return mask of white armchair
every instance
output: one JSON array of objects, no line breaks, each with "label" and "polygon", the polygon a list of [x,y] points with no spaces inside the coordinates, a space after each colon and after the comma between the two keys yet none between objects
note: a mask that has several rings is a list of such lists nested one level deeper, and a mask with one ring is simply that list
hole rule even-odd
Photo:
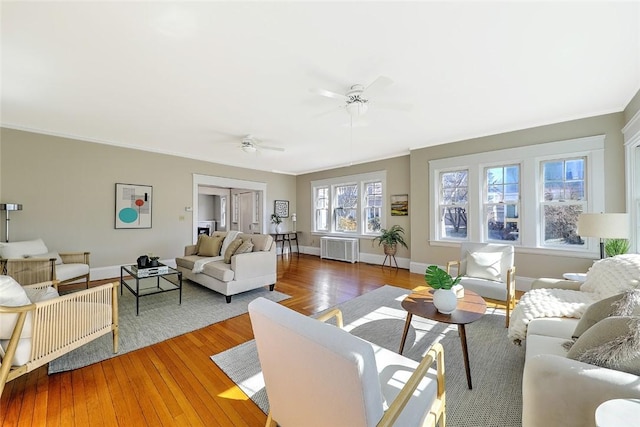
[{"label": "white armchair", "polygon": [[[284,425],[325,426],[433,426],[439,422],[441,427],[445,425],[444,357],[441,344],[435,344],[420,363],[360,339],[341,329],[342,315],[339,310],[334,310],[319,319],[310,318],[264,298],[258,298],[248,305],[270,407],[266,426]],[[333,316],[338,318],[338,327],[321,322]],[[437,371],[429,368],[436,361]],[[385,412],[385,403],[389,405]]]},{"label": "white armchair", "polygon": [[460,260],[447,262],[447,270],[451,275],[451,268],[457,265],[457,274],[463,276],[460,283],[465,289],[469,289],[484,297],[506,302],[506,327],[509,327],[510,313],[515,304],[515,280],[514,247],[510,245],[474,243],[461,243]]},{"label": "white armchair", "polygon": [[118,301],[117,296],[118,282],[103,285],[61,296],[57,295],[57,283],[51,282],[22,286],[9,276],[0,276],[0,396],[6,383],[20,376],[48,363],[52,360],[105,334],[113,333],[114,354],[118,352]]},{"label": "white armchair", "polygon": [[46,281],[58,281],[60,286],[83,280],[87,289],[90,281],[90,252],[73,252],[59,253],[50,251],[41,238],[29,241],[0,243],[0,274],[9,275],[23,285],[38,283]]}]

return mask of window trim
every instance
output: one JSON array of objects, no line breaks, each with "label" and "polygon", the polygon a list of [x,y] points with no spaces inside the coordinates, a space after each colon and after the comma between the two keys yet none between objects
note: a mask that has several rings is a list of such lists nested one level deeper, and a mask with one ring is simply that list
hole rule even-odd
[{"label": "window trim", "polygon": [[[381,229],[386,227],[386,215],[388,203],[387,199],[388,194],[386,177],[387,175],[386,170],[372,172],[311,181],[311,211],[314,218],[311,218],[312,230],[312,234],[319,235],[330,235],[346,237],[371,238],[380,234],[380,232],[367,232],[364,218],[365,184],[380,181],[382,186]],[[358,187],[357,220],[357,230],[354,232],[346,232],[336,231],[335,226],[335,219],[333,214],[335,199],[335,187],[343,185],[351,185],[356,183]],[[317,230],[315,214],[316,210],[316,188],[329,187],[328,201],[329,200],[328,230]]]},{"label": "window trim", "polygon": [[453,246],[462,240],[441,238],[437,229],[439,220],[438,212],[439,206],[439,173],[446,170],[469,169],[469,181],[468,214],[469,220],[466,241],[488,242],[482,231],[483,193],[484,172],[485,168],[517,163],[521,164],[520,237],[519,243],[513,243],[521,252],[540,253],[556,252],[578,257],[590,258],[598,254],[598,238],[585,238],[586,244],[584,248],[561,248],[541,245],[540,205],[538,201],[538,190],[543,183],[540,173],[541,162],[553,159],[576,157],[586,157],[587,212],[603,212],[605,207],[604,192],[604,149],[605,135],[597,135],[588,137],[538,144],[433,160],[428,161],[429,173],[430,233],[429,242],[433,245]]}]

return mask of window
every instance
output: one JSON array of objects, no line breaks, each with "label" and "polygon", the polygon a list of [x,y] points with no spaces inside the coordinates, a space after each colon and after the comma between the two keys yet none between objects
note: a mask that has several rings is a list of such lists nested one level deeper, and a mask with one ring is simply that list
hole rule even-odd
[{"label": "window", "polygon": [[533,252],[549,250],[571,252],[573,256],[591,257],[598,252],[597,239],[581,239],[576,233],[578,215],[583,212],[604,212],[604,135],[589,137],[434,160],[429,162],[430,230],[432,244],[461,241],[486,242],[504,242],[527,248]]},{"label": "window", "polygon": [[545,161],[541,163],[542,185],[539,197],[542,229],[543,233],[542,239],[545,245],[555,246],[574,245],[584,245],[584,241],[576,234],[578,217],[581,213],[588,211],[587,194],[585,190],[585,171],[586,157],[567,159]]},{"label": "window", "polygon": [[328,216],[329,208],[329,187],[320,187],[316,188],[314,196],[315,204],[315,227],[316,231],[329,231],[329,220]]},{"label": "window", "polygon": [[356,235],[377,235],[384,226],[386,172],[383,171],[311,182],[312,189],[314,212],[314,232]]},{"label": "window", "polygon": [[468,192],[468,170],[458,170],[456,171],[442,172],[440,175],[440,207],[439,212],[440,224],[440,235],[449,238],[467,238],[467,214]]},{"label": "window", "polygon": [[352,185],[341,185],[333,187],[336,200],[334,202],[334,221],[335,231],[342,232],[357,232],[358,190],[358,186],[354,184]]},{"label": "window", "polygon": [[485,216],[484,227],[484,235],[487,236],[487,240],[508,241],[519,241],[519,215],[520,185],[520,167],[517,163],[516,165],[500,166],[496,166],[485,168],[484,203],[484,210]]},{"label": "window", "polygon": [[382,205],[382,181],[378,181],[374,182],[365,183],[364,188],[365,186],[364,196],[365,194],[364,208],[365,230],[370,233],[381,231]]}]

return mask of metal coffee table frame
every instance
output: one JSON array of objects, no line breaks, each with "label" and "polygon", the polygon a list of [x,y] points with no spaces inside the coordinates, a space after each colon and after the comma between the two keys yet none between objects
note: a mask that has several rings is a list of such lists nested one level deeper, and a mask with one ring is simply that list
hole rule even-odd
[{"label": "metal coffee table frame", "polygon": [[[125,286],[136,298],[136,315],[139,316],[139,298],[141,297],[178,290],[179,294],[179,304],[181,304],[182,296],[182,272],[169,267],[167,273],[157,273],[144,276],[139,276],[133,265],[125,265],[121,267],[121,275],[120,279],[121,285],[121,296]],[[140,282],[144,280],[151,280],[155,278],[156,282],[155,287],[140,287]],[[131,276],[131,282],[135,281],[135,288],[127,282],[126,276]],[[170,280],[168,276],[177,275],[177,284]]]}]

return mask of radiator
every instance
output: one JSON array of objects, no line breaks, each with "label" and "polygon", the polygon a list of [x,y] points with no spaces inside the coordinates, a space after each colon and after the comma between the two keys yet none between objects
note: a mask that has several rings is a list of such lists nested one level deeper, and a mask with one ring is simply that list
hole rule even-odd
[{"label": "radiator", "polygon": [[359,261],[359,240],[355,238],[327,237],[320,238],[321,258],[324,258],[338,260],[354,263]]}]

